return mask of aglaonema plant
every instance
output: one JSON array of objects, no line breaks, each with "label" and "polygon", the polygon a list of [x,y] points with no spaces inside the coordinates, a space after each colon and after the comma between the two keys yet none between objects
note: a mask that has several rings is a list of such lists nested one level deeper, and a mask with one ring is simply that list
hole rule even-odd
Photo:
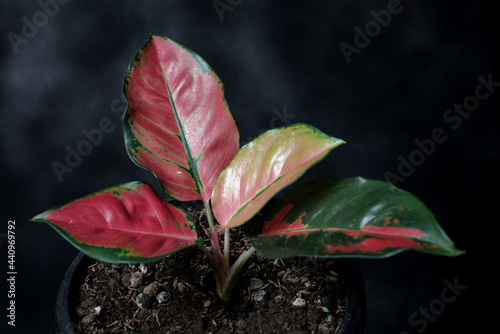
[{"label": "aglaonema plant", "polygon": [[[440,227],[432,213],[417,197],[386,182],[357,177],[345,179],[328,177],[289,189],[273,205],[267,215],[261,234],[249,237],[252,246],[241,253],[234,263],[230,263],[230,232],[253,218],[279,191],[292,183],[343,141],[330,136],[307,124],[296,124],[267,131],[240,148],[238,129],[225,101],[223,84],[212,69],[199,55],[167,38],[153,35],[132,61],[124,80],[123,93],[129,105],[123,117],[125,147],[130,157],[136,164],[153,172],[167,195],[168,200],[163,199],[145,182],[133,182],[108,188],[38,215],[31,220],[48,223],[75,247],[95,259],[110,262],[144,263],[157,260],[188,247],[199,247],[214,268],[217,294],[224,301],[229,301],[232,289],[239,272],[255,251],[269,258],[285,258],[295,256],[334,257],[386,257],[407,249],[411,249],[440,255],[455,256],[461,253]],[[206,242],[189,214],[171,200],[203,202],[208,223],[202,227]]]}]

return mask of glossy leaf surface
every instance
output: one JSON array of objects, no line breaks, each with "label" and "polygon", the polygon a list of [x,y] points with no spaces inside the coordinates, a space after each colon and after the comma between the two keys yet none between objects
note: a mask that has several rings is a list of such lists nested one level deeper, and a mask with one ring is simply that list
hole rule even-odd
[{"label": "glossy leaf surface", "polygon": [[233,227],[241,225],[247,221],[255,214],[280,190],[294,181],[308,169],[327,155],[331,150],[344,142],[342,140],[331,137],[311,126],[304,124],[297,124],[267,131],[240,149],[228,167],[222,171],[214,187],[212,203],[214,213],[220,225],[224,227]]},{"label": "glossy leaf surface", "polygon": [[171,253],[196,244],[197,236],[193,221],[187,213],[160,198],[148,184],[133,182],[103,190],[60,207],[50,210],[35,217],[31,220],[48,223],[53,227],[74,246],[83,252],[96,259],[110,262],[148,262],[164,257]]},{"label": "glossy leaf surface", "polygon": [[439,226],[429,209],[417,198],[408,192],[401,190],[386,182],[370,180],[358,177],[349,179],[325,178],[293,188],[281,197],[270,211],[269,219],[265,224],[261,236],[251,238],[251,242],[262,255],[272,258],[284,258],[294,256],[311,256],[328,257],[343,256],[366,257],[382,257],[391,255],[406,249],[412,249],[430,253],[453,256],[462,254]]},{"label": "glossy leaf surface", "polygon": [[130,157],[139,165],[152,171],[168,194],[175,199],[182,201],[201,200],[208,204],[214,183],[221,170],[227,166],[239,148],[239,135],[237,127],[224,99],[222,83],[210,67],[199,55],[164,37],[151,36],[149,42],[140,50],[131,64],[124,82],[123,91],[129,105],[124,117],[124,131],[126,147]]}]

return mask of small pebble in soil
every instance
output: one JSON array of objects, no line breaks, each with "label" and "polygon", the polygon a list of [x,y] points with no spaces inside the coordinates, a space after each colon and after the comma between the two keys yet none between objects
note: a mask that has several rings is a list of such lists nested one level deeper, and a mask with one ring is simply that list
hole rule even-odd
[{"label": "small pebble in soil", "polygon": [[280,305],[284,303],[285,302],[285,298],[281,295],[276,295],[274,298],[274,300],[275,304]]},{"label": "small pebble in soil", "polygon": [[81,323],[81,324],[83,327],[87,327],[89,324],[93,322],[96,316],[95,314],[91,313],[86,316],[82,318]]},{"label": "small pebble in soil", "polygon": [[141,286],[142,284],[144,274],[143,273],[138,271],[133,273],[130,278],[130,287],[135,288],[137,288]]},{"label": "small pebble in soil", "polygon": [[211,302],[210,300],[206,300],[204,303],[204,307],[207,308],[210,306]]},{"label": "small pebble in soil", "polygon": [[261,290],[259,291],[255,294],[254,299],[255,301],[260,302],[262,301],[266,293],[264,290]]},{"label": "small pebble in soil", "polygon": [[121,281],[124,286],[129,287],[130,287],[130,280],[131,274],[129,273],[124,274],[121,278]]},{"label": "small pebble in soil", "polygon": [[327,334],[332,333],[333,329],[334,330],[333,326],[329,324],[323,324],[325,323],[318,325],[318,333],[323,334]]},{"label": "small pebble in soil", "polygon": [[262,287],[263,285],[263,281],[261,279],[255,278],[251,278],[249,284],[250,291],[251,290],[256,290]]},{"label": "small pebble in soil", "polygon": [[150,302],[150,298],[146,295],[143,293],[142,293],[138,295],[137,296],[135,300],[138,305],[141,309],[147,308],[149,306]]},{"label": "small pebble in soil", "polygon": [[306,306],[306,301],[302,298],[296,298],[293,303],[293,306],[299,307],[303,307]]},{"label": "small pebble in soil", "polygon": [[157,300],[160,304],[165,302],[169,300],[170,298],[170,294],[164,291],[161,291],[156,297]]},{"label": "small pebble in soil", "polygon": [[145,287],[144,288],[143,293],[150,297],[153,297],[158,294],[158,290],[159,291],[161,286],[159,283],[155,282],[154,282],[152,283],[151,283]]},{"label": "small pebble in soil", "polygon": [[139,270],[145,275],[146,273],[147,275],[148,269],[145,264],[142,263],[139,266]]}]

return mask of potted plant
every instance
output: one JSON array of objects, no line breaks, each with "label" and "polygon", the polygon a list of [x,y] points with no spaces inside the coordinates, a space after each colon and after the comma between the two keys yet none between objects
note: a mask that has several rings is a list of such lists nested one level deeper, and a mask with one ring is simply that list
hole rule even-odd
[{"label": "potted plant", "polygon": [[[277,193],[292,183],[311,167],[344,142],[306,124],[295,124],[267,131],[240,148],[238,129],[225,101],[223,85],[212,69],[199,55],[165,37],[152,35],[130,64],[123,86],[123,93],[129,105],[122,119],[126,150],[136,164],[154,173],[169,199],[164,201],[147,183],[133,182],[108,188],[38,215],[31,220],[49,224],[75,247],[92,258],[111,263],[148,263],[161,260],[181,250],[198,248],[214,270],[216,296],[229,304],[238,275],[255,252],[271,260],[301,257],[329,258],[350,257],[386,257],[407,249],[411,249],[439,255],[454,256],[461,254],[438,224],[429,209],[416,197],[386,182],[357,177],[346,179],[327,177],[289,189],[266,210],[262,210]],[[247,237],[248,245],[233,260],[231,243],[238,231],[261,211],[266,211],[262,231]],[[199,225],[180,203],[191,201],[202,203],[206,224]]]}]

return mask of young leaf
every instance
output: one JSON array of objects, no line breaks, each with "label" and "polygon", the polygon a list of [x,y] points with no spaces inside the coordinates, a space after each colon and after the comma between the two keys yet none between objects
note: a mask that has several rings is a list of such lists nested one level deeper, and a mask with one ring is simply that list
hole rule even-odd
[{"label": "young leaf", "polygon": [[284,258],[294,256],[308,256],[331,257],[341,256],[358,257],[382,257],[391,255],[406,249],[412,249],[435,254],[454,256],[461,254],[438,224],[431,212],[421,201],[411,194],[399,189],[388,183],[356,177],[348,179],[324,178],[291,189],[278,200],[270,211],[269,219],[265,224],[261,236],[249,238],[253,245],[262,255],[272,258]]},{"label": "young leaf", "polygon": [[33,218],[33,221],[44,222],[48,223],[73,245],[81,251],[96,259],[111,262],[146,262],[153,261],[197,243],[197,236],[194,224],[190,216],[185,212],[160,198],[148,184],[137,182],[131,182],[123,185],[112,187],[82,198],[60,207],[52,209]]},{"label": "young leaf", "polygon": [[151,36],[147,44],[140,50],[131,64],[124,81],[123,92],[128,102],[128,108],[124,116],[123,124],[126,147],[131,159],[139,165],[153,172],[166,192],[173,198],[182,201],[201,200],[208,204],[215,179],[223,168],[227,166],[239,148],[239,135],[237,127],[224,99],[222,83],[210,67],[200,56],[165,37]]},{"label": "young leaf", "polygon": [[233,227],[241,225],[248,220],[255,214],[281,189],[294,181],[308,169],[323,158],[334,148],[345,142],[329,136],[311,126],[304,124],[296,124],[286,127],[270,130],[261,135],[240,149],[228,167],[222,171],[214,186],[212,203],[214,215],[222,227]]}]

